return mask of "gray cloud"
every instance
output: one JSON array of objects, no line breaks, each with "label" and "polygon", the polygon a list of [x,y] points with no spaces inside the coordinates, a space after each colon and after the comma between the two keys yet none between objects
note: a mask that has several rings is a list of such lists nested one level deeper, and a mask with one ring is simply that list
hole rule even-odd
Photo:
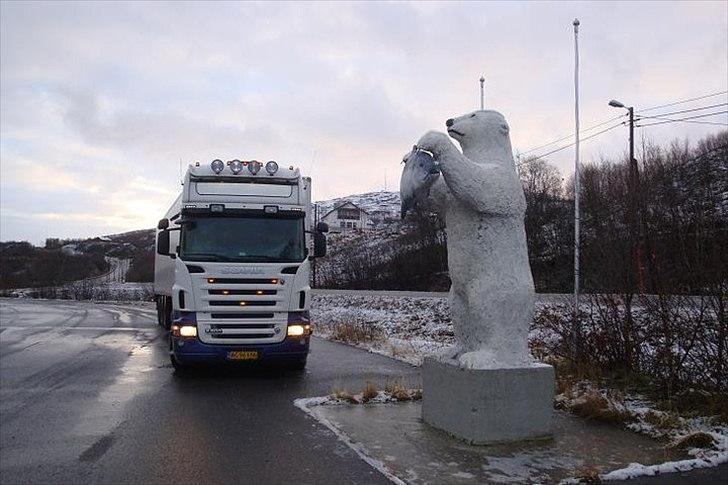
[{"label": "gray cloud", "polygon": [[[33,3],[3,3],[0,19],[0,148],[3,239],[63,234],[125,230],[152,225],[177,190],[180,161],[207,160],[216,157],[271,158],[300,165],[314,174],[314,196],[322,198],[381,188],[386,170],[390,188],[399,177],[401,155],[426,129],[442,129],[445,119],[474,109],[478,99],[476,78],[487,73],[487,104],[504,112],[509,119],[515,148],[522,150],[570,133],[573,125],[573,61],[571,20],[578,15],[582,22],[582,117],[584,125],[616,115],[605,103],[612,97],[644,107],[726,88],[728,25],[725,2],[609,3],[291,3]],[[620,154],[625,146],[625,131],[615,130],[583,146],[583,158]],[[718,128],[674,123],[644,132],[658,143],[677,136],[695,139]],[[550,157],[567,175],[571,169],[573,152],[566,150]],[[42,177],[48,164],[58,173]]]}]

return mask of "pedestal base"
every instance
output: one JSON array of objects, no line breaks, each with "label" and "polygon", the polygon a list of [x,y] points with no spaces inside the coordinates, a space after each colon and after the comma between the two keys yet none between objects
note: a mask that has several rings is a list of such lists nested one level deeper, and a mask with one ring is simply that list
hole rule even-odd
[{"label": "pedestal base", "polygon": [[552,432],[552,416],[555,382],[553,366],[538,363],[527,367],[492,369],[461,369],[457,361],[426,357],[423,363],[422,375],[423,381],[423,398],[422,413],[424,421],[470,443],[476,444],[544,438],[548,438]]}]

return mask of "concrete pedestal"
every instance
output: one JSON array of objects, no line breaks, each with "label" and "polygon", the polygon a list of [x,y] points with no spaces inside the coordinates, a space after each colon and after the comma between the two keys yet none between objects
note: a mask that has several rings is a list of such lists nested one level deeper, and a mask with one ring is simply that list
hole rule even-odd
[{"label": "concrete pedestal", "polygon": [[546,438],[552,434],[552,416],[555,382],[553,366],[536,364],[526,367],[490,369],[462,369],[456,361],[425,357],[422,371],[423,387],[422,415],[425,422],[473,444]]}]

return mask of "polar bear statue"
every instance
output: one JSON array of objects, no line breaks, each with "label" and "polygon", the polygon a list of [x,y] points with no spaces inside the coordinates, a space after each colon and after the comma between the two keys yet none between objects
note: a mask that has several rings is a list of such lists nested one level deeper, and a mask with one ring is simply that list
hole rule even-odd
[{"label": "polar bear statue", "polygon": [[442,175],[425,189],[424,206],[440,214],[446,224],[449,274],[451,278],[450,303],[457,346],[442,358],[456,359],[462,368],[477,369],[529,366],[532,362],[527,343],[529,326],[532,319],[535,295],[532,275],[529,263],[524,225],[525,197],[514,164],[508,126],[504,117],[496,111],[481,110],[446,121],[447,132],[462,146],[462,154],[444,133],[430,131],[418,141],[417,146],[432,153]]}]

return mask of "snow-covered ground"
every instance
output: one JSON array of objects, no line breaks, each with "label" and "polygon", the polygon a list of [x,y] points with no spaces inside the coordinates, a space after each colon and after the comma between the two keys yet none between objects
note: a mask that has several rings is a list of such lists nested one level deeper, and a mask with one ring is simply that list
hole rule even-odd
[{"label": "snow-covered ground", "polygon": [[[444,350],[454,344],[454,336],[447,299],[440,294],[420,294],[416,296],[391,295],[352,291],[326,292],[321,291],[313,293],[311,314],[317,336],[340,341],[419,366],[423,356]],[[640,395],[615,396],[611,390],[594,388],[587,382],[572,386],[567,395],[561,394],[556,397],[555,404],[570,411],[595,392],[603,397],[607,410],[621,414],[625,428],[666,442],[668,446],[679,444],[688,448],[693,459],[648,466],[633,464],[623,470],[616,470],[604,475],[602,479],[621,479],[712,466],[728,462],[728,427],[713,423],[709,416],[686,418],[659,411],[654,403]],[[537,311],[563,301],[563,297],[540,298],[537,304]],[[543,329],[533,329],[529,338],[543,341],[555,336],[544,335]],[[690,447],[690,439],[697,436],[708,442],[706,448]]]}]

